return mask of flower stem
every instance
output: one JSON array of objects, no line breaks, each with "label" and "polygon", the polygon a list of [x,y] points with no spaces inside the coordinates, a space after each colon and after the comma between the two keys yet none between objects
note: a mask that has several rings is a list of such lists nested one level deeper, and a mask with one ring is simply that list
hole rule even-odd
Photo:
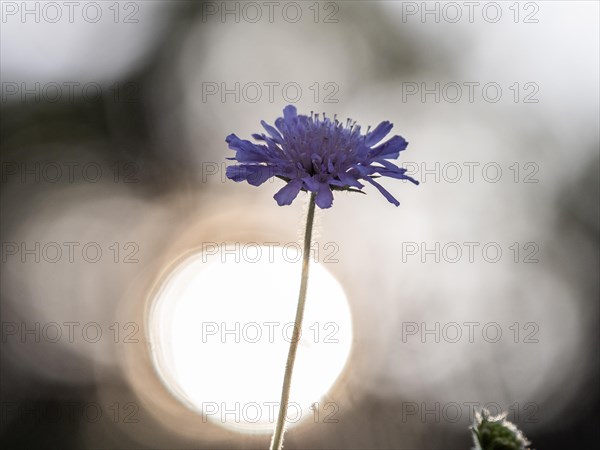
[{"label": "flower stem", "polygon": [[293,369],[298,345],[300,339],[308,282],[310,251],[315,210],[315,193],[311,193],[309,202],[304,241],[302,269],[301,281],[293,333],[288,353],[281,397],[278,419],[271,443],[270,450],[281,450],[283,442],[283,438],[291,385]]}]

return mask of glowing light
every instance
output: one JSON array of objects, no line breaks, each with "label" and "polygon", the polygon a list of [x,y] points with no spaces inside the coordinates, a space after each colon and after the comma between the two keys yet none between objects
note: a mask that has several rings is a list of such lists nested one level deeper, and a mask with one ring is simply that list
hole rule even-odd
[{"label": "glowing light", "polygon": [[[175,267],[155,296],[150,313],[148,326],[154,364],[163,382],[177,398],[212,421],[238,431],[271,433],[276,420],[286,358],[293,327],[299,285],[301,258],[299,249],[292,247],[264,247],[256,245],[245,249],[217,248],[190,256]],[[292,426],[315,414],[313,404],[326,394],[340,374],[349,356],[352,338],[351,316],[345,295],[340,285],[328,271],[313,258],[303,328],[295,367],[288,419]]]}]

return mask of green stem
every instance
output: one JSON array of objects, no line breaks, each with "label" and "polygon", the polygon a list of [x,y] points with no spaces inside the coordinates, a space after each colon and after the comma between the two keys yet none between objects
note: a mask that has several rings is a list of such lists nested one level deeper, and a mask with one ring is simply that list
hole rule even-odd
[{"label": "green stem", "polygon": [[295,323],[288,353],[277,424],[272,438],[270,450],[281,450],[283,442],[283,438],[291,385],[293,369],[298,345],[300,339],[306,296],[308,282],[310,251],[315,209],[315,194],[311,192],[309,202],[304,241],[301,282],[296,313]]}]

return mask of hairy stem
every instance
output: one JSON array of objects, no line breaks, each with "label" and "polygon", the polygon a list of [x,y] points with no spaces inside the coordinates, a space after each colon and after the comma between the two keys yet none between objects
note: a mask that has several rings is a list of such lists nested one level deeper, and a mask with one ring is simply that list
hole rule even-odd
[{"label": "hairy stem", "polygon": [[279,412],[276,426],[271,443],[270,450],[281,450],[283,442],[283,438],[291,385],[293,369],[299,341],[300,337],[306,299],[306,295],[308,282],[310,251],[315,210],[315,194],[311,192],[310,197],[305,231],[301,281],[300,287],[294,328],[287,359]]}]

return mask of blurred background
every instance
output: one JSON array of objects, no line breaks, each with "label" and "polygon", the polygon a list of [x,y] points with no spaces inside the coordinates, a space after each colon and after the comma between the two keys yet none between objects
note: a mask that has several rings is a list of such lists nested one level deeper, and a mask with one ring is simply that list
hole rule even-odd
[{"label": "blurred background", "polygon": [[[210,244],[286,244],[300,242],[305,210],[301,197],[290,207],[278,207],[271,196],[281,187],[276,180],[257,188],[224,180],[225,157],[233,156],[223,140],[230,132],[247,139],[260,131],[260,119],[272,124],[286,104],[295,104],[301,113],[321,112],[355,120],[364,127],[389,119],[410,144],[399,160],[421,184],[382,182],[402,203],[397,209],[371,188],[366,196],[336,195],[333,208],[318,213],[316,244],[319,263],[339,301],[315,287],[308,300],[315,321],[337,325],[341,339],[326,346],[306,346],[304,353],[317,355],[297,384],[319,389],[304,392],[311,409],[286,435],[286,448],[343,449],[465,449],[473,446],[468,430],[474,409],[486,406],[493,412],[505,411],[539,449],[585,448],[598,440],[599,148],[599,6],[597,2],[416,2],[387,1],[209,2],[207,1],[0,2],[1,150],[1,439],[3,448],[141,449],[146,448],[267,448],[270,435],[231,416],[227,423],[202,416],[202,400],[219,403],[228,392],[230,401],[261,402],[255,378],[278,389],[281,375],[256,362],[270,360],[251,346],[206,350],[195,326],[194,308],[218,322],[232,313],[240,323],[272,319],[260,302],[274,288],[288,304],[274,320],[293,320],[296,282],[277,284],[279,266],[264,265],[261,272],[229,257],[218,274],[195,279],[209,261],[197,257]],[[195,255],[196,266],[186,280],[172,278]],[[274,350],[273,367],[283,367],[285,345]]]}]

